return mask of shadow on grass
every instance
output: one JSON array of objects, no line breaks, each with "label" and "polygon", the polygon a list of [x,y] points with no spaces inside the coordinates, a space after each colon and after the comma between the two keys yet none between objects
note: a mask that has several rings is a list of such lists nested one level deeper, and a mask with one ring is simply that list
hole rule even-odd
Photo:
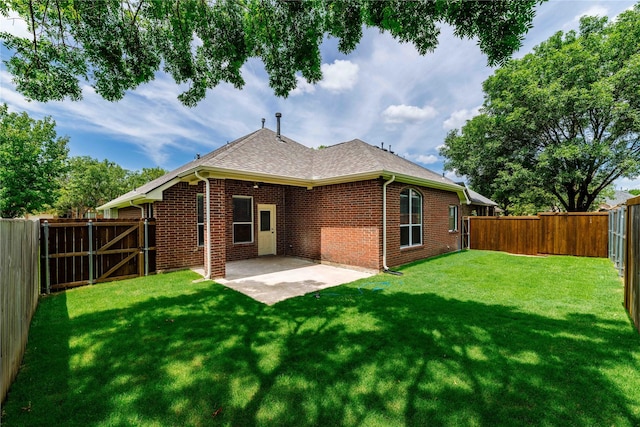
[{"label": "shadow on grass", "polygon": [[[27,373],[34,386],[45,385],[47,390],[31,389],[32,410],[20,410],[29,389],[22,372],[8,403],[4,425],[325,425],[639,425],[640,419],[629,408],[638,403],[635,396],[624,395],[606,371],[619,365],[634,367],[633,341],[619,337],[633,331],[619,322],[579,313],[560,320],[520,312],[511,307],[448,299],[436,295],[395,292],[370,292],[357,296],[348,294],[330,298],[300,297],[268,307],[213,283],[211,287],[185,296],[151,299],[120,310],[107,310],[70,319],[63,314],[64,294],[45,300],[28,356]],[[51,370],[66,370],[62,376],[43,368],[41,345],[49,346]],[[53,317],[61,316],[51,323],[42,314]]]}]

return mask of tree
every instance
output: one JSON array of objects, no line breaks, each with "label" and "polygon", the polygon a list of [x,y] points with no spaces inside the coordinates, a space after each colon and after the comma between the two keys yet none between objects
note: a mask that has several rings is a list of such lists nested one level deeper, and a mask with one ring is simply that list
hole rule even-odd
[{"label": "tree", "polygon": [[158,167],[152,168],[144,168],[140,171],[128,172],[126,180],[126,186],[128,190],[131,190],[139,187],[149,182],[166,174],[168,172],[162,168]]},{"label": "tree", "polygon": [[67,174],[63,181],[61,194],[56,203],[56,208],[59,214],[64,215],[70,214],[74,217],[83,217],[89,212],[95,212],[97,207],[166,173],[164,169],[158,167],[150,168],[144,168],[140,171],[132,172],[125,169],[113,162],[106,159],[102,161],[86,156],[72,157],[69,162],[70,166]]},{"label": "tree", "polygon": [[7,105],[5,104],[0,107],[0,217],[13,218],[29,213],[39,212],[55,202],[59,185],[59,177],[65,172],[68,151],[67,147],[68,139],[56,137],[55,122],[49,117],[39,120],[34,120],[25,113],[9,113]]},{"label": "tree", "polygon": [[108,160],[100,161],[87,156],[71,157],[70,162],[69,172],[63,181],[63,187],[60,197],[56,203],[56,207],[59,213],[64,215],[70,213],[75,217],[83,217],[86,213],[95,211],[95,208],[111,200],[128,191],[126,185],[127,171],[115,163]]},{"label": "tree", "polygon": [[640,189],[630,189],[632,190],[627,191],[631,194],[635,196],[636,196],[640,195]]},{"label": "tree", "polygon": [[433,51],[437,45],[440,22],[453,26],[457,37],[477,38],[480,49],[487,54],[489,65],[499,64],[520,47],[524,35],[531,26],[535,5],[545,0],[470,1],[466,0],[381,1],[359,0],[183,0],[179,1],[133,0],[114,1],[106,0],[0,0],[0,11],[14,10],[27,22],[31,36],[23,39],[1,31],[0,37],[13,54],[6,64],[20,92],[29,98],[41,101],[82,98],[81,80],[89,81],[106,100],[120,100],[126,91],[153,79],[160,66],[179,84],[188,83],[190,88],[178,97],[185,105],[192,106],[205,97],[206,90],[226,81],[240,89],[244,83],[240,68],[251,57],[261,58],[265,66],[270,84],[277,96],[285,96],[297,86],[297,73],[313,84],[322,78],[320,45],[326,36],[339,38],[338,49],[345,54],[351,52],[361,40],[363,25],[390,32],[399,41],[413,43],[421,54]]},{"label": "tree", "polygon": [[620,177],[634,177],[640,173],[640,27],[640,3],[634,9],[624,12],[611,24],[604,18],[586,17],[581,20],[579,32],[557,33],[520,60],[511,60],[483,83],[485,98],[480,115],[467,122],[460,132],[456,130],[447,135],[441,154],[446,157],[445,168],[468,176],[472,187],[495,199],[505,210],[514,212],[526,205],[532,207],[555,206],[567,211],[587,211],[594,208],[598,195]]}]

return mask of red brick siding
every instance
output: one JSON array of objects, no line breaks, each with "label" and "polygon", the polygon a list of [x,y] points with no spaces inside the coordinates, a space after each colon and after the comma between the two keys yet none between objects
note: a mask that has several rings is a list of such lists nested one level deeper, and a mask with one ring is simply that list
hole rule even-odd
[{"label": "red brick siding", "polygon": [[[258,204],[269,204],[276,205],[276,250],[278,255],[283,255],[285,250],[285,215],[286,211],[285,207],[284,190],[283,186],[267,184],[262,184],[256,189],[253,182],[230,180],[225,181],[226,217],[227,215],[226,228],[226,244],[227,250],[226,257],[227,261],[233,261],[254,258],[258,256],[258,243],[257,238],[258,234],[258,219]],[[254,225],[253,243],[245,243],[233,244],[233,196],[251,196],[253,199],[253,219]]]},{"label": "red brick siding", "polygon": [[[459,248],[460,232],[449,232],[449,205],[461,205],[456,193],[422,187],[412,186],[400,183],[392,183],[387,188],[387,263],[390,268],[421,259],[457,250]],[[423,244],[417,247],[405,248],[400,249],[400,211],[399,206],[400,192],[407,187],[415,188],[423,196]]]},{"label": "red brick siding", "polygon": [[380,180],[371,180],[358,182],[317,187],[310,190],[299,188],[289,188],[286,195],[287,209],[287,237],[288,253],[292,255],[312,259],[376,269],[380,268],[381,253],[382,197],[382,184]]},{"label": "red brick siding", "polygon": [[157,269],[163,270],[199,266],[204,265],[203,248],[197,246],[197,193],[204,193],[204,182],[194,186],[187,183],[178,183],[163,192],[163,200],[154,203],[154,212],[156,219]]},{"label": "red brick siding", "polygon": [[[228,180],[211,180],[211,231],[212,251],[211,270],[213,278],[225,275],[224,262],[257,257],[257,204],[275,204],[277,225],[277,253],[312,259],[376,269],[382,269],[382,179],[325,186],[311,189],[263,184],[255,190],[252,182]],[[391,267],[458,249],[459,245],[459,232],[453,233],[448,232],[448,207],[452,204],[460,205],[458,197],[455,193],[414,186],[423,196],[423,246],[400,249],[399,194],[407,185],[393,182],[387,189],[387,264]],[[157,263],[160,270],[204,265],[204,249],[197,246],[196,194],[204,192],[204,184],[192,185],[180,183],[164,191],[163,200],[154,204],[157,223]],[[253,196],[254,218],[254,242],[247,244],[233,244],[233,196]]]},{"label": "red brick siding", "polygon": [[[210,237],[211,241],[211,278],[216,278],[225,277],[226,273],[225,264],[226,266],[227,250],[225,235],[225,225],[227,221],[226,201],[225,190],[225,180],[217,179],[210,179],[210,207],[211,233]],[[205,234],[206,232],[206,222],[205,224]]]}]

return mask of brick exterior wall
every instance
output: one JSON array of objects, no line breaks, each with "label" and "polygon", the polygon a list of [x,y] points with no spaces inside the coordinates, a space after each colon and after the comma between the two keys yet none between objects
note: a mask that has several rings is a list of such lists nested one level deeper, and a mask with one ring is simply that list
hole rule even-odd
[{"label": "brick exterior wall", "polygon": [[286,195],[287,209],[287,254],[311,259],[375,269],[381,269],[382,185],[381,180],[372,180],[318,187],[309,189],[289,187]]},{"label": "brick exterior wall", "polygon": [[[229,180],[225,182],[226,193],[225,197],[226,203],[226,233],[227,261],[233,261],[254,258],[258,256],[258,204],[269,204],[276,205],[276,248],[278,256],[285,254],[285,215],[286,211],[284,195],[285,191],[283,186],[267,184],[260,184],[259,188],[253,188],[254,183],[245,181]],[[233,196],[248,196],[252,197],[254,226],[252,243],[245,243],[233,244]]]},{"label": "brick exterior wall", "polygon": [[[213,278],[225,276],[225,262],[258,257],[257,205],[262,204],[276,204],[277,255],[286,255],[374,269],[382,269],[382,206],[383,179],[323,186],[310,189],[296,187],[261,184],[259,188],[253,188],[253,182],[211,179],[211,237],[212,247],[211,274]],[[392,182],[387,189],[387,264],[391,267],[459,249],[460,232],[449,233],[448,228],[448,207],[453,204],[460,205],[456,193]],[[154,203],[154,215],[156,219],[157,269],[164,270],[200,266],[204,265],[204,247],[197,247],[197,193],[204,193],[204,183],[193,185],[179,183],[163,192],[163,201]],[[412,248],[400,248],[399,200],[401,191],[408,187],[416,189],[423,197],[423,245]],[[254,238],[252,243],[233,244],[233,196],[249,196],[253,198]],[[133,214],[132,208],[123,208],[118,213]],[[140,218],[140,209],[134,208],[137,212]]]},{"label": "brick exterior wall", "polygon": [[193,185],[181,182],[164,191],[163,200],[154,203],[154,211],[156,219],[156,245],[157,249],[156,262],[158,271],[182,268],[202,266],[204,262],[204,249],[197,245],[197,193],[204,193],[204,183]]},{"label": "brick exterior wall", "polygon": [[[458,250],[460,246],[460,231],[454,232],[449,232],[449,205],[461,205],[456,193],[428,188],[408,185],[400,183],[392,183],[387,188],[387,266],[393,267],[436,255]],[[400,208],[399,203],[401,191],[406,188],[412,188],[418,191],[422,196],[423,224],[422,234],[423,244],[419,246],[408,248],[400,248]]]}]

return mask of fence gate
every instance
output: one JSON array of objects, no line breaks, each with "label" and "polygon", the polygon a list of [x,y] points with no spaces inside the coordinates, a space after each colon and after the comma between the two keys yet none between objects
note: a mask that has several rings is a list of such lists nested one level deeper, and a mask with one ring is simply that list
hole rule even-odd
[{"label": "fence gate", "polygon": [[146,275],[155,271],[155,219],[117,220],[65,220],[55,219],[41,221],[41,292],[46,293],[67,288]]},{"label": "fence gate", "polygon": [[470,243],[469,239],[470,235],[470,218],[468,217],[463,217],[462,222],[462,230],[461,237],[462,241],[461,246],[462,249],[470,249]]}]

